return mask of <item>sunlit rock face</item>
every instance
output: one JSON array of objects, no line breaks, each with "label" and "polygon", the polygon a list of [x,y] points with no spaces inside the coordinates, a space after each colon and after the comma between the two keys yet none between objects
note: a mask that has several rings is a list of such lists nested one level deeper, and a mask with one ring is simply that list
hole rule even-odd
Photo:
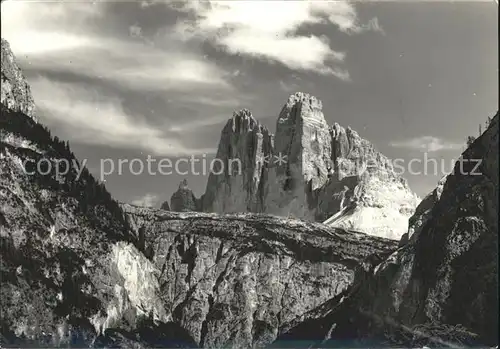
[{"label": "sunlit rock face", "polygon": [[[357,345],[376,346],[392,344],[402,347],[469,347],[493,347],[498,345],[498,173],[498,112],[491,121],[487,130],[466,149],[450,174],[440,180],[436,188],[423,200],[410,220],[408,232],[400,241],[400,248],[387,258],[372,256],[365,261],[364,267],[357,270],[353,284],[344,300],[334,299],[328,301],[329,306],[318,307],[311,313],[312,319],[294,325],[282,338],[298,340],[314,336],[334,341],[348,337],[356,339]],[[335,325],[334,331],[328,331]]]},{"label": "sunlit rock face", "polygon": [[268,183],[267,179],[268,173],[266,166],[272,147],[272,140],[269,131],[257,121],[248,110],[244,109],[233,115],[222,131],[216,157],[218,161],[209,177],[202,205],[203,210],[207,212],[265,212],[264,198]]},{"label": "sunlit rock face", "polygon": [[32,96],[30,87],[27,82],[22,72],[16,63],[16,59],[11,50],[9,43],[2,38],[1,43],[1,103],[10,110],[19,111],[32,118],[36,121],[34,100]]},{"label": "sunlit rock face", "polygon": [[313,96],[299,92],[290,96],[279,115],[276,127],[276,134],[272,135],[255,120],[247,110],[236,113],[223,130],[218,153],[225,165],[231,159],[241,159],[241,173],[210,174],[203,206],[205,212],[262,212],[314,221],[323,221],[330,225],[395,239],[399,239],[407,230],[409,220],[420,200],[411,190],[406,182],[394,169],[390,160],[376,150],[372,144],[359,136],[351,127],[346,129],[336,123],[332,126],[328,125],[322,111],[322,102]]},{"label": "sunlit rock face", "polygon": [[352,284],[355,270],[368,255],[375,253],[390,253],[398,244],[394,241],[346,231],[315,223],[251,213],[222,215],[192,212],[176,213],[159,210],[122,205],[131,226],[142,232],[146,254],[159,272],[157,276],[163,303],[172,321],[188,331],[190,336],[202,347],[215,348],[225,347],[246,348],[270,344],[286,330],[286,324],[303,317],[326,301],[341,294]]},{"label": "sunlit rock face", "polygon": [[332,143],[329,129],[322,112],[322,103],[314,97],[304,93],[297,93],[292,95],[282,109],[278,119],[274,144],[274,152],[275,156],[271,165],[271,172],[270,179],[273,183],[266,198],[266,211],[275,214],[300,218],[311,220],[315,220],[316,209],[313,196],[314,192],[326,185],[329,173],[332,169],[331,150]]}]

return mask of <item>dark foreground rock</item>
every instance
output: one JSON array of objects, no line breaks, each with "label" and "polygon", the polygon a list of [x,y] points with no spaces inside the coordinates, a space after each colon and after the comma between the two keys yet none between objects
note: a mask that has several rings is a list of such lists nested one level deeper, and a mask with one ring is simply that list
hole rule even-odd
[{"label": "dark foreground rock", "polygon": [[329,301],[329,305],[316,308],[302,322],[291,324],[291,329],[281,337],[278,345],[289,340],[322,338],[313,345],[337,347],[353,340],[359,346],[375,345],[417,346],[428,345],[432,347],[493,346],[498,344],[498,120],[498,113],[493,119],[488,128],[462,155],[463,161],[458,161],[454,169],[422,203],[410,221],[409,233],[401,243],[401,247],[387,259],[368,258],[363,268],[358,268],[354,282],[344,298],[335,298]]},{"label": "dark foreground rock", "polygon": [[319,224],[264,215],[248,214],[223,215],[200,213],[173,213],[160,210],[144,209],[129,205],[123,205],[131,226],[141,232],[146,255],[161,272],[158,277],[163,302],[172,315],[172,320],[186,329],[199,345],[206,347],[242,347],[261,346],[271,343],[283,332],[283,326],[346,290],[352,283],[355,269],[370,254],[391,252],[397,247],[396,242],[359,233],[353,233]]},{"label": "dark foreground rock", "polygon": [[320,224],[260,214],[240,214],[224,215],[190,212],[177,213],[117,203],[106,190],[74,157],[67,142],[61,141],[23,111],[30,90],[22,89],[1,105],[0,128],[0,343],[2,347],[80,347],[125,348],[262,347],[273,343],[279,346],[310,347],[304,340],[314,340],[316,346],[346,347],[383,345],[412,346],[416,345],[495,344],[497,332],[497,316],[498,115],[484,135],[476,140],[464,154],[464,158],[482,158],[480,176],[453,174],[415,211],[407,238],[399,245],[394,241]]},{"label": "dark foreground rock", "polygon": [[[3,107],[0,122],[0,209],[2,325],[2,345],[27,347],[54,346],[147,347],[154,346],[205,347],[266,345],[281,335],[282,326],[342,292],[352,283],[355,268],[369,254],[395,250],[396,242],[315,224],[263,215],[221,215],[197,213],[177,213],[117,204],[102,185],[85,170],[78,176],[79,165],[65,142],[50,136],[48,130],[25,115]],[[75,166],[67,174],[58,176],[54,170],[42,175],[35,171],[34,164],[42,159],[50,159],[51,167],[65,159]]]}]

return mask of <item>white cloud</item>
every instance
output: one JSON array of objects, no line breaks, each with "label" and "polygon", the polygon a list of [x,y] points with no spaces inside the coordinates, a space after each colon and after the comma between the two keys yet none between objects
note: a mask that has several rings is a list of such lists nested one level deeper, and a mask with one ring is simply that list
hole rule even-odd
[{"label": "white cloud", "polygon": [[38,108],[43,111],[47,121],[55,123],[68,133],[64,137],[83,144],[103,145],[117,148],[134,149],[141,149],[155,155],[172,156],[199,154],[212,154],[216,149],[197,149],[186,147],[174,134],[169,134],[167,125],[163,130],[127,113],[122,106],[121,100],[107,96],[105,98],[96,91],[87,90],[80,86],[67,83],[56,83],[43,78],[38,78],[31,82],[34,97],[37,102]]},{"label": "white cloud", "polygon": [[[344,60],[345,53],[331,48],[327,39],[313,35],[299,35],[297,29],[308,24],[332,24],[345,33],[357,33],[367,30],[382,30],[377,20],[372,20],[366,25],[360,25],[354,6],[345,1],[252,1],[201,1],[193,0],[183,3],[180,10],[188,13],[192,16],[179,22],[175,29],[178,37],[184,40],[196,39],[209,40],[221,47],[231,54],[241,54],[284,64],[292,69],[313,71],[323,74],[332,74],[344,80],[349,80],[348,72],[335,65]],[[175,2],[172,7],[179,9],[179,5]]]},{"label": "white cloud", "polygon": [[142,30],[137,24],[130,27],[131,37],[119,39],[102,33],[91,23],[102,16],[104,3],[57,3],[12,1],[2,4],[2,37],[8,40],[14,53],[22,59],[26,59],[33,68],[46,69],[73,73],[109,80],[120,85],[135,89],[164,91],[169,90],[187,90],[213,88],[230,90],[231,86],[227,80],[231,75],[213,63],[196,54],[171,45],[164,50],[145,40],[138,40],[137,36],[142,37]]},{"label": "white cloud", "polygon": [[397,148],[403,148],[415,150],[419,150],[423,152],[434,152],[446,150],[459,150],[463,148],[465,144],[458,143],[448,142],[442,139],[436,137],[430,136],[421,136],[423,137],[414,138],[409,140],[392,142],[391,141],[390,146]]},{"label": "white cloud", "polygon": [[156,206],[160,198],[156,195],[151,193],[146,193],[143,197],[139,197],[135,199],[131,202],[133,205],[145,207],[152,207]]}]

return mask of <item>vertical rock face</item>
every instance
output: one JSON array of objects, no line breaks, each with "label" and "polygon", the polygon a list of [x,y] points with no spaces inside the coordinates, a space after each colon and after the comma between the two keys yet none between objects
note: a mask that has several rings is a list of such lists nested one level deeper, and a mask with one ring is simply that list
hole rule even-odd
[{"label": "vertical rock face", "polygon": [[32,96],[30,87],[27,82],[22,72],[16,63],[16,60],[11,50],[8,42],[2,38],[1,41],[1,103],[8,108],[15,111],[19,111],[27,115],[36,121],[35,112],[35,104]]},{"label": "vertical rock face", "polygon": [[[324,331],[314,335],[334,339],[341,338],[348,332],[352,338],[369,338],[379,341],[389,341],[402,347],[470,346],[485,347],[498,345],[498,203],[499,183],[498,152],[499,122],[497,113],[486,131],[466,149],[450,174],[440,180],[436,189],[423,200],[410,220],[408,234],[403,237],[399,249],[387,258],[374,263],[356,273],[354,285],[343,304],[334,303],[326,312],[318,308],[316,314],[322,313],[323,320],[314,322],[314,328],[329,328],[336,323],[335,331],[328,333]],[[294,328],[292,337],[296,340],[304,337],[304,323]]]},{"label": "vertical rock face", "polygon": [[267,178],[266,162],[271,150],[271,136],[266,128],[256,121],[248,110],[244,109],[233,115],[222,131],[216,158],[218,159],[208,180],[207,187],[203,200],[203,210],[209,212],[264,212],[264,194],[266,190]]},{"label": "vertical rock face", "polygon": [[145,249],[152,252],[148,257],[160,272],[156,273],[161,289],[163,302],[174,323],[187,330],[190,336],[203,348],[242,348],[263,347],[276,339],[283,331],[286,324],[307,315],[309,311],[342,293],[353,281],[354,270],[370,253],[391,253],[397,244],[393,241],[345,231],[310,222],[298,221],[265,215],[243,214],[218,215],[193,212],[175,213],[152,209],[122,205],[131,226],[145,233]]},{"label": "vertical rock face", "polygon": [[223,130],[218,155],[226,165],[229,158],[242,160],[242,174],[234,173],[212,174],[207,184],[204,210],[210,212],[263,212],[315,221],[326,221],[330,225],[395,239],[399,239],[407,230],[408,221],[419,201],[404,179],[393,171],[391,161],[375,149],[372,144],[360,137],[357,132],[349,128],[345,129],[336,123],[329,127],[322,112],[322,102],[313,96],[298,92],[290,97],[280,113],[277,123],[275,136],[263,131],[247,110],[235,114]]},{"label": "vertical rock face", "polygon": [[[332,160],[334,164],[334,170],[329,182],[318,194],[318,205],[317,218],[326,219],[325,223],[344,228],[358,230],[371,234],[379,235],[398,240],[407,230],[409,220],[420,200],[410,189],[405,179],[394,171],[391,160],[377,151],[371,143],[359,136],[357,132],[349,128],[345,129],[337,124],[331,128],[332,140]],[[335,210],[339,211],[332,215]]]},{"label": "vertical rock face", "polygon": [[200,210],[199,200],[195,196],[191,189],[189,188],[188,183],[185,178],[180,184],[178,190],[172,195],[171,200],[171,210],[177,212],[196,211]]},{"label": "vertical rock face", "polygon": [[311,200],[312,193],[325,185],[328,180],[328,174],[332,167],[331,160],[331,136],[322,111],[322,103],[314,97],[304,93],[296,93],[290,97],[280,113],[277,123],[273,162],[271,163],[273,184],[270,188],[268,197],[266,198],[267,212],[280,215],[297,217],[311,220],[315,220],[315,207]]}]

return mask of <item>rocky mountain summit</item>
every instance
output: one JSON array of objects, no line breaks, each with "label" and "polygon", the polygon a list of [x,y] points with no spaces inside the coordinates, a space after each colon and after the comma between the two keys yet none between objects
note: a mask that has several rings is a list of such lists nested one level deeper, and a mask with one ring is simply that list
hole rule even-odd
[{"label": "rocky mountain summit", "polygon": [[[441,182],[440,187],[422,202],[411,219],[407,239],[397,241],[318,223],[259,213],[224,214],[192,212],[172,212],[117,203],[108,192],[75,158],[68,144],[51,135],[49,130],[23,112],[23,105],[31,96],[13,94],[7,103],[2,100],[0,119],[0,346],[5,347],[125,348],[316,347],[413,347],[425,345],[448,347],[463,345],[497,345],[498,165],[498,114],[493,120],[488,130],[463,153],[463,159],[482,159],[479,176],[454,172]],[[256,151],[274,143],[268,132],[253,123],[247,113],[245,124],[237,117],[228,130],[228,137],[236,144],[246,143],[247,148],[225,148],[228,153],[247,154],[250,162],[268,151]],[[242,202],[253,205],[261,190],[268,194],[272,189],[267,175],[280,179],[281,172],[271,165],[256,172],[247,171],[246,183],[256,184]],[[72,168],[65,174],[47,171],[49,164],[53,169],[66,160]],[[320,167],[328,161],[312,155],[308,166]],[[222,183],[220,188],[236,192],[237,188]],[[317,118],[317,103],[307,111]],[[317,180],[310,186],[320,190],[323,180]],[[45,165],[37,173],[36,165],[43,158]],[[463,168],[471,173],[472,161]],[[300,161],[293,157],[295,166],[300,168]],[[187,190],[187,183],[182,183],[180,190]],[[255,137],[246,137],[250,128]]]},{"label": "rocky mountain summit", "polygon": [[363,338],[361,346],[392,343],[405,347],[420,347],[424,345],[431,347],[498,346],[498,148],[498,112],[492,120],[487,130],[466,149],[455,165],[453,172],[442,179],[435,190],[424,199],[410,220],[409,231],[400,242],[400,248],[386,259],[368,258],[358,272],[347,297],[341,301],[332,300],[312,311],[281,339],[290,340],[321,338],[310,347],[320,347],[329,341],[337,342],[347,338]]},{"label": "rocky mountain summit", "polygon": [[15,111],[19,111],[36,120],[35,111],[35,103],[31,93],[31,90],[22,72],[16,63],[14,55],[11,50],[8,42],[2,38],[1,41],[1,103],[10,109]]},{"label": "rocky mountain summit", "polygon": [[321,100],[304,93],[296,93],[289,98],[279,115],[274,136],[255,119],[247,109],[236,112],[223,129],[216,157],[224,162],[224,167],[215,171],[209,177],[202,209],[207,212],[262,212],[314,221],[325,221],[330,225],[395,239],[399,239],[407,230],[407,223],[420,199],[410,190],[406,181],[393,170],[391,161],[375,149],[372,144],[362,138],[351,128],[346,129],[337,124],[329,126],[324,118]]},{"label": "rocky mountain summit", "polygon": [[272,136],[267,129],[258,122],[247,108],[235,113],[227,123],[221,133],[221,138],[216,156],[223,164],[216,162],[213,173],[209,176],[205,193],[203,198],[202,209],[207,212],[227,213],[236,212],[266,212],[265,201],[268,183],[267,178],[268,172],[266,164],[272,151]]},{"label": "rocky mountain summit", "polygon": [[189,187],[186,178],[180,184],[178,190],[172,195],[171,200],[170,210],[177,212],[194,211],[200,211],[200,201],[195,196],[193,192]]}]

